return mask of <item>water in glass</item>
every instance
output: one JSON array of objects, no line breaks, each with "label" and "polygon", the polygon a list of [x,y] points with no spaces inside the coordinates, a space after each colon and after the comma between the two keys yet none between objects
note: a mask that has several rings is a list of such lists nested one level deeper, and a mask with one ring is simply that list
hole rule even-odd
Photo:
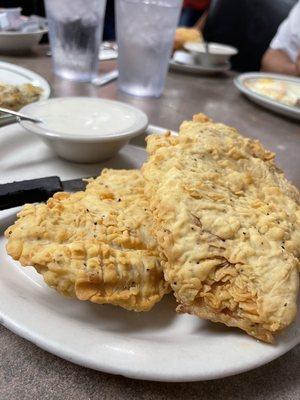
[{"label": "water in glass", "polygon": [[120,89],[131,94],[141,96],[153,96],[158,97],[162,94],[163,90],[173,43],[175,31],[178,23],[182,0],[116,0],[117,30],[117,35],[119,51],[119,56],[118,60],[119,68],[119,78],[118,80]]},{"label": "water in glass", "polygon": [[97,76],[99,63],[98,58],[99,48],[102,37],[104,15],[106,0],[45,0],[51,47],[55,73],[60,76],[68,79],[80,81],[89,81]]}]

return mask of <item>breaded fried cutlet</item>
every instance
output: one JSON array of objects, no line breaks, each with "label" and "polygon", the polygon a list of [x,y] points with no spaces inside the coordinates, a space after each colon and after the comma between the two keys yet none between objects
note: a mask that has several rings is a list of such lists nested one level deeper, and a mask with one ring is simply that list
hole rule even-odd
[{"label": "breaded fried cutlet", "polygon": [[89,181],[85,191],[70,194],[63,192],[58,193],[45,204],[25,205],[19,214],[16,223],[4,232],[8,240],[7,252],[24,266],[32,266],[41,274],[48,285],[66,296],[74,296],[81,300],[88,300],[95,303],[117,305],[129,310],[140,311],[149,311],[169,290],[168,284],[164,281],[162,267],[158,256],[156,239],[151,235],[152,219],[144,193],[144,181],[140,172],[135,170],[105,170],[97,179]]},{"label": "breaded fried cutlet", "polygon": [[29,83],[16,86],[17,85],[12,85],[4,83],[0,83],[0,107],[1,107],[17,111],[21,109],[24,106],[31,103],[37,101],[41,97],[42,89]]},{"label": "breaded fried cutlet", "polygon": [[147,149],[151,157],[142,169],[146,182],[146,190],[154,220],[154,229],[164,263],[165,278],[170,284],[179,303],[177,311],[193,314],[206,319],[242,329],[250,335],[267,342],[274,342],[274,335],[290,325],[294,320],[297,308],[296,304],[299,285],[300,223],[299,192],[284,176],[274,163],[274,154],[264,149],[258,141],[244,138],[233,128],[212,121],[200,113],[191,121],[182,122],[179,136],[175,137],[168,134],[164,136],[151,135],[148,139]]}]

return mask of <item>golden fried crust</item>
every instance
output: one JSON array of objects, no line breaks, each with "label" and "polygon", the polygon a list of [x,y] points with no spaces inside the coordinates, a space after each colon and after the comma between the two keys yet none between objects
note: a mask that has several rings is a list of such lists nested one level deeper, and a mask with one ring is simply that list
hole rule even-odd
[{"label": "golden fried crust", "polygon": [[24,106],[31,103],[36,101],[39,99],[42,92],[42,89],[38,87],[31,84],[25,84],[18,86],[6,84],[0,84],[0,106],[6,108],[18,111],[20,109]]},{"label": "golden fried crust", "polygon": [[300,225],[299,192],[286,179],[273,162],[274,154],[264,149],[258,141],[243,138],[236,130],[222,124],[214,123],[201,113],[181,125],[179,137],[174,137],[169,134],[162,137],[153,135],[148,138],[147,148],[151,158],[142,169],[146,182],[146,191],[154,217],[154,229],[162,254],[167,260],[164,266],[165,277],[170,283],[180,304],[177,311],[191,313],[210,320],[241,328],[249,334],[267,342],[273,342],[273,334],[290,325],[296,316],[296,303],[299,284],[298,273],[300,249]]},{"label": "golden fried crust", "polygon": [[25,205],[19,214],[16,223],[6,230],[5,234],[8,239],[7,252],[24,266],[33,265],[43,276],[47,284],[65,295],[102,304],[107,303],[121,306],[129,310],[146,311],[152,308],[168,290],[168,284],[164,281],[162,269],[157,252],[157,244],[150,232],[152,228],[152,217],[148,209],[148,202],[144,195],[144,181],[140,172],[120,170],[104,170],[99,178],[90,180],[85,191],[72,194],[58,193],[45,204],[33,205]]},{"label": "golden fried crust", "polygon": [[183,49],[184,43],[192,41],[192,42],[199,41],[203,41],[201,32],[197,29],[194,28],[180,27],[178,28],[177,28],[175,33],[174,50],[175,50]]}]

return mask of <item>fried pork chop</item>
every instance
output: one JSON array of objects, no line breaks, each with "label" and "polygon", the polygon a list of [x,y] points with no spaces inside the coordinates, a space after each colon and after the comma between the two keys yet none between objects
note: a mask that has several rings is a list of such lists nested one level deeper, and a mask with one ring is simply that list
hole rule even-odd
[{"label": "fried pork chop", "polygon": [[144,195],[144,181],[140,172],[133,170],[104,170],[99,178],[90,180],[85,191],[72,194],[62,192],[56,194],[45,204],[25,205],[19,214],[16,223],[7,229],[5,234],[8,239],[7,252],[24,266],[34,266],[37,271],[42,274],[47,284],[66,296],[75,296],[80,299],[102,304],[107,303],[117,305],[133,311],[148,311],[159,301],[168,290],[168,284],[164,281],[162,267],[158,256],[156,241],[150,232],[152,225],[152,217],[148,209],[148,202]]},{"label": "fried pork chop", "polygon": [[152,135],[148,138],[147,149],[151,157],[142,169],[146,182],[146,193],[150,200],[150,208],[154,217],[154,227],[162,258],[166,259],[164,266],[165,278],[170,284],[179,303],[177,311],[194,314],[200,317],[243,329],[250,335],[267,342],[273,342],[275,334],[292,323],[296,314],[296,304],[299,285],[300,219],[299,196],[297,189],[288,182],[273,162],[274,154],[265,150],[258,141],[244,138],[233,128],[213,122],[200,113],[193,120],[182,123],[178,137]]}]

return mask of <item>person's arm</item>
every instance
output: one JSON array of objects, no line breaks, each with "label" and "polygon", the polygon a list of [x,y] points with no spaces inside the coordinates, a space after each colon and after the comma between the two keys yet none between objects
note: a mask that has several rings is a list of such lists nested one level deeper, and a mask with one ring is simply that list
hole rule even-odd
[{"label": "person's arm", "polygon": [[297,71],[296,62],[294,64],[286,52],[282,50],[269,48],[265,53],[262,60],[261,70],[267,72],[272,72],[282,74],[294,75],[295,76],[299,75],[299,68]]},{"label": "person's arm", "polygon": [[200,18],[199,18],[194,26],[194,28],[198,29],[201,33],[203,31],[207,18],[208,14],[208,10],[205,10]]},{"label": "person's arm", "polygon": [[275,36],[272,40],[269,48],[263,56],[261,67],[263,71],[279,73],[291,75],[299,75],[299,69],[298,64],[300,45],[300,37],[299,35],[300,31],[299,27],[300,15],[300,0],[298,1],[291,10],[287,18],[281,23]]}]

